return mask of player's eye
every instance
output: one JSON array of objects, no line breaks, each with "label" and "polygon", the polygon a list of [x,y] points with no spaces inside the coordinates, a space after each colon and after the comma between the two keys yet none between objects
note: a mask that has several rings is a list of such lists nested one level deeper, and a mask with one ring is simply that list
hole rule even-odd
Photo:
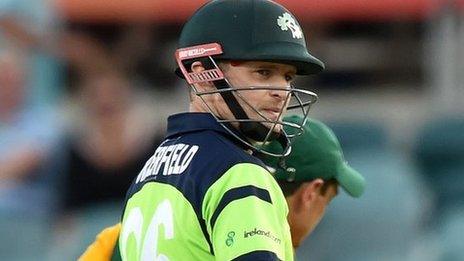
[{"label": "player's eye", "polygon": [[289,74],[285,76],[285,78],[287,82],[293,82],[295,79],[295,75],[291,75]]},{"label": "player's eye", "polygon": [[256,73],[263,77],[269,77],[271,75],[271,71],[267,69],[258,69],[260,70],[256,70]]}]

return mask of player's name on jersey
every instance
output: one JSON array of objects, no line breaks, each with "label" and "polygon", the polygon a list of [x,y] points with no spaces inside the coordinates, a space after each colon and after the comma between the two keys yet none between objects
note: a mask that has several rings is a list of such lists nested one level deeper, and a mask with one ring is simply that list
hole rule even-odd
[{"label": "player's name on jersey", "polygon": [[176,144],[167,146],[161,146],[157,148],[154,154],[146,163],[144,167],[137,177],[136,183],[142,182],[150,176],[155,175],[167,175],[180,174],[184,172],[187,168],[191,162],[198,150],[200,146],[180,143]]}]

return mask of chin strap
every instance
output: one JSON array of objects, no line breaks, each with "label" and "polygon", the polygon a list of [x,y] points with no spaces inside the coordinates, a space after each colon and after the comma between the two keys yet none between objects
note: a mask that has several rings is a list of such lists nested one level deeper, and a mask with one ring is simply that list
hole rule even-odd
[{"label": "chin strap", "polygon": [[[270,130],[268,127],[259,122],[239,122],[239,130],[245,137],[253,140],[254,141],[263,142]],[[225,102],[236,119],[250,119],[236,98],[230,90],[226,92],[220,92],[221,95]],[[218,90],[232,88],[225,79],[217,80],[213,82],[214,85]],[[214,68],[215,66],[211,60],[204,57],[201,61],[205,68]],[[280,134],[272,132],[268,140],[274,140],[278,138]]]},{"label": "chin strap", "polygon": [[[238,122],[239,126],[238,130],[241,135],[248,139],[250,143],[256,142],[273,141],[275,140],[280,143],[283,149],[283,155],[288,155],[287,151],[290,147],[290,143],[287,135],[283,135],[279,133],[273,131],[260,122]],[[232,92],[233,91],[227,91],[225,92],[220,92],[220,94],[224,100],[230,110],[236,119],[250,119]],[[213,81],[214,86],[219,90],[232,88],[225,79],[218,80]],[[203,58],[201,61],[205,68],[212,68],[216,67],[211,60],[207,58]],[[269,134],[269,136],[267,140],[265,140],[268,135]]]},{"label": "chin strap", "polygon": [[[239,131],[246,137],[254,141],[263,142],[268,134],[271,130],[263,124],[259,122],[239,122]],[[235,97],[232,92],[220,92],[221,95],[229,108],[236,119],[250,119],[246,113]],[[230,88],[229,84],[224,80],[220,80],[213,83],[218,90],[223,89]],[[269,141],[278,139],[281,135],[278,133],[272,131],[268,139]]]}]

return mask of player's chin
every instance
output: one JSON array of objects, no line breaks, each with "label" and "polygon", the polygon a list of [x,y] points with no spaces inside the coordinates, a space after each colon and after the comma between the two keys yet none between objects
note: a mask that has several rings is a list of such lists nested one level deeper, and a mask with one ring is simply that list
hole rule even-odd
[{"label": "player's chin", "polygon": [[267,122],[265,124],[264,122],[264,127],[265,125],[268,129],[272,130],[272,132],[279,134],[282,132],[282,124],[279,123]]}]

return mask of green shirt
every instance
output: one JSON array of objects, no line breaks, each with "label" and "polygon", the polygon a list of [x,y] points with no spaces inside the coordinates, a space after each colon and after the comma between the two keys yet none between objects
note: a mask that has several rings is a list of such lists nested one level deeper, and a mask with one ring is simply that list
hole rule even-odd
[{"label": "green shirt", "polygon": [[258,159],[244,152],[209,114],[187,114],[174,115],[169,119],[167,139],[147,162],[128,191],[127,202],[123,216],[119,245],[122,260],[293,260],[293,252],[289,227],[287,221],[288,208],[283,193],[274,179]]}]

